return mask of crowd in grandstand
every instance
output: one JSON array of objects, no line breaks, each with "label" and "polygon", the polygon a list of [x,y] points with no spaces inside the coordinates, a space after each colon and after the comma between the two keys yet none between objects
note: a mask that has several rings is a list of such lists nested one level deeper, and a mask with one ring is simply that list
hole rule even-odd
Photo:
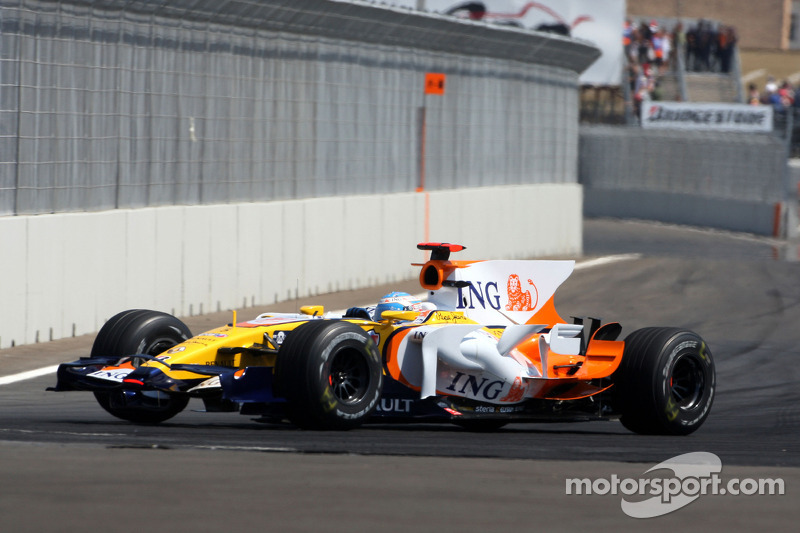
[{"label": "crowd in grandstand", "polygon": [[672,29],[665,28],[655,20],[636,23],[626,19],[623,29],[623,43],[629,66],[629,79],[634,101],[638,112],[642,102],[661,98],[659,90],[659,77],[672,68],[677,60],[677,53],[684,54],[684,67],[687,71],[728,73],[732,70],[735,47],[738,40],[735,28],[724,25],[719,25],[703,20],[698,21],[685,30],[681,22],[676,23]]},{"label": "crowd in grandstand", "polygon": [[754,83],[749,84],[748,91],[748,102],[752,105],[772,105],[776,111],[781,112],[793,107],[800,108],[800,84],[796,88],[787,80],[782,81],[780,85],[776,82],[773,76],[768,77],[763,91],[759,91],[757,87]]},{"label": "crowd in grandstand", "polygon": [[623,43],[629,61],[640,65],[653,64],[659,67],[668,66],[674,59],[673,50],[683,50],[685,54],[685,68],[689,71],[727,73],[731,71],[733,55],[738,38],[734,26],[716,25],[702,19],[684,31],[683,24],[679,22],[671,29],[662,28],[656,20],[640,22],[638,26],[630,20],[625,21],[623,29]]}]

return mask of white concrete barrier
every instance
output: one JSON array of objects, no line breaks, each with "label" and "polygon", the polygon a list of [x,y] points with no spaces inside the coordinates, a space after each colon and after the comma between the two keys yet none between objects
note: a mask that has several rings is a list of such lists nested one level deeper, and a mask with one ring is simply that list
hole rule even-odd
[{"label": "white concrete barrier", "polygon": [[0,348],[46,341],[97,331],[105,321],[119,311],[132,308],[151,308],[182,316],[268,304],[307,296],[415,278],[419,272],[409,264],[425,257],[414,245],[426,239],[460,243],[469,247],[458,259],[509,258],[580,254],[582,247],[581,219],[582,189],[578,184],[546,184],[369,196],[336,197],[251,204],[171,207],[0,218]]}]

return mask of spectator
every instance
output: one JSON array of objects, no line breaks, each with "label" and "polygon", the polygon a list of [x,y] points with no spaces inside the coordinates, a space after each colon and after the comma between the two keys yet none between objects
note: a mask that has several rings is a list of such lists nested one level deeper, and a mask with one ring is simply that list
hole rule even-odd
[{"label": "spectator", "polygon": [[623,25],[623,46],[626,57],[631,58],[631,51],[634,39],[634,29],[632,23],[630,19],[626,19]]},{"label": "spectator", "polygon": [[654,52],[654,61],[657,67],[661,67],[661,65],[665,62],[664,45],[665,40],[663,31],[657,29],[652,38],[652,45]]},{"label": "spectator", "polygon": [[734,51],[738,39],[734,28],[730,26],[722,26],[718,34],[717,45],[717,53],[720,65],[720,72],[729,74]]},{"label": "spectator", "polygon": [[711,61],[712,53],[716,40],[716,36],[710,24],[703,20],[699,20],[696,36],[697,70],[702,71],[711,71]]},{"label": "spectator", "polygon": [[774,111],[779,113],[784,111],[785,107],[781,96],[778,91],[775,85],[776,89],[771,91],[768,88],[766,96],[766,103],[773,106]]},{"label": "spectator", "polygon": [[771,95],[773,93],[777,92],[778,89],[777,84],[773,76],[768,76],[765,88],[767,95]]},{"label": "spectator", "polygon": [[748,87],[748,103],[751,105],[761,105],[761,99],[760,94],[755,83],[750,83]]},{"label": "spectator", "polygon": [[738,39],[734,28],[722,26],[717,30],[710,21],[700,20],[697,25],[690,28],[686,33],[686,69],[690,71],[706,72],[711,71],[730,72],[734,50]]},{"label": "spectator", "polygon": [[642,105],[652,100],[652,93],[654,89],[654,81],[651,75],[652,73],[650,66],[646,64],[642,66],[634,65],[634,73],[636,74],[634,90],[634,102],[636,115],[641,116]]},{"label": "spectator", "polygon": [[691,27],[685,34],[686,44],[685,59],[686,65],[686,69],[690,71],[696,70],[695,62],[695,58],[697,55],[697,35],[695,27]]},{"label": "spectator", "polygon": [[794,104],[794,92],[791,87],[788,81],[784,81],[781,86],[777,93],[780,100],[781,105],[784,109],[792,107]]},{"label": "spectator", "polygon": [[646,23],[642,22],[638,30],[637,53],[638,51],[637,61],[640,65],[644,65],[655,58],[652,47],[652,34],[649,27]]}]

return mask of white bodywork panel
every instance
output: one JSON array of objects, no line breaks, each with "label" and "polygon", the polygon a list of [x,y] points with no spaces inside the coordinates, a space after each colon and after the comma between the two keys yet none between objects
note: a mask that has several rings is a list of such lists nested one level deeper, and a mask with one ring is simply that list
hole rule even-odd
[{"label": "white bodywork panel", "polygon": [[428,292],[428,301],[435,303],[439,309],[461,311],[469,318],[483,325],[502,325],[525,324],[537,313],[555,293],[557,289],[571,274],[574,268],[575,261],[539,261],[494,260],[475,263],[463,268],[457,268],[448,278],[449,283],[469,282],[468,286],[461,287],[443,286],[440,290]]},{"label": "white bodywork panel", "polygon": [[[534,393],[541,384],[542,376],[537,368],[513,348],[544,329],[544,325],[509,326],[499,340],[479,324],[443,324],[418,327],[403,339],[398,349],[398,364],[405,379],[412,385],[421,389],[421,398],[436,396],[439,391],[492,403],[507,404],[519,403]],[[570,338],[581,333],[582,326],[559,324],[540,337],[540,349],[546,349],[545,359],[552,349],[553,343],[565,354],[578,354],[580,347],[580,338]]]}]

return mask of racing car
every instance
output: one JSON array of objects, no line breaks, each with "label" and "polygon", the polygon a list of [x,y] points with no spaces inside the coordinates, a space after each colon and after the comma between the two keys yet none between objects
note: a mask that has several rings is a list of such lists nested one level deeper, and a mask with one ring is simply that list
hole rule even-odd
[{"label": "racing car", "polygon": [[668,326],[639,329],[620,341],[621,324],[577,316],[567,323],[553,305],[556,290],[574,270],[574,260],[509,260],[451,261],[451,254],[466,249],[462,245],[434,242],[417,245],[430,256],[420,267],[419,282],[425,294],[390,293],[374,307],[354,307],[341,314],[328,313],[320,306],[304,306],[296,313],[266,313],[239,323],[234,312],[231,323],[194,336],[178,318],[162,312],[142,309],[123,311],[107,321],[97,335],[89,356],[59,366],[55,391],[92,391],[101,407],[118,418],[137,423],[160,423],[183,411],[192,397],[204,401],[205,410],[238,412],[264,422],[291,423],[305,429],[346,430],[368,422],[451,422],[468,430],[491,431],[511,422],[620,420],[627,429],[644,434],[687,435],[700,427],[709,414],[715,392],[715,371],[711,351],[702,338],[692,331]]}]

